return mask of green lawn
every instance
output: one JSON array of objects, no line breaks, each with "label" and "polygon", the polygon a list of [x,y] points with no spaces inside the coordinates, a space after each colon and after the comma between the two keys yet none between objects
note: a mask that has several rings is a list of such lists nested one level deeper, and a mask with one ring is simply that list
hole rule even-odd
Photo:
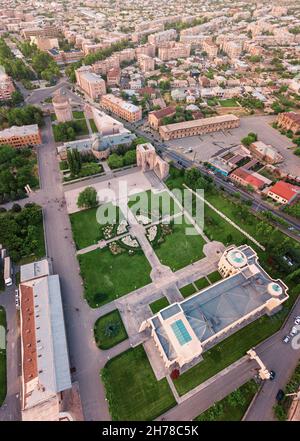
[{"label": "green lawn", "polygon": [[[210,349],[203,353],[203,360],[199,363],[181,375],[178,379],[173,381],[179,394],[183,395],[219,372],[246,354],[247,350],[264,340],[278,330],[279,330],[288,312],[287,304],[279,313],[272,317],[264,316],[252,323],[246,326]],[[295,301],[295,294],[297,290],[295,290],[294,299]]]},{"label": "green lawn", "polygon": [[85,288],[85,296],[90,306],[95,307],[101,306],[136,289],[151,283],[150,273],[152,269],[142,251],[130,256],[127,252],[114,256],[108,248],[101,249],[103,250],[98,249],[82,255],[78,256]]},{"label": "green lawn", "polygon": [[77,120],[78,119],[84,119],[84,112],[82,111],[75,111],[71,112],[73,113],[73,118]]},{"label": "green lawn", "polygon": [[148,191],[140,193],[133,195],[129,198],[128,205],[134,213],[142,213],[148,216],[151,212],[153,221],[157,220],[162,217],[175,214],[181,212],[179,207],[172,197],[170,197],[167,191],[156,194],[148,190]]},{"label": "green lawn", "polygon": [[197,421],[241,421],[258,389],[258,385],[256,384],[254,380],[250,380],[239,388],[220,401],[216,403],[210,408],[196,418],[194,419]]},{"label": "green lawn", "polygon": [[102,350],[106,350],[129,338],[125,328],[120,314],[118,310],[115,310],[99,318],[96,322],[94,326],[94,335],[97,346]]},{"label": "green lawn", "polygon": [[155,314],[169,305],[169,303],[166,297],[162,297],[162,298],[155,301],[150,304],[149,303],[150,309],[151,309],[153,314]]},{"label": "green lawn", "polygon": [[209,280],[211,283],[212,284],[213,284],[222,279],[222,277],[218,271],[216,271],[212,273],[207,276]]},{"label": "green lawn", "polygon": [[196,289],[192,283],[190,284],[185,286],[181,288],[180,287],[180,291],[182,295],[184,298],[188,297],[196,292]]},{"label": "green lawn", "polygon": [[[72,228],[73,236],[77,249],[81,249],[96,243],[103,238],[103,225],[99,224],[96,217],[97,211],[99,207],[79,211],[71,214],[70,219]],[[112,224],[114,222],[115,229],[117,229],[118,222],[124,216],[118,206],[113,214]],[[109,210],[113,207],[113,203],[107,203],[102,206],[104,209],[107,216],[109,215]],[[115,230],[113,236],[116,234]]]},{"label": "green lawn", "polygon": [[199,291],[207,287],[208,285],[209,287],[209,283],[205,277],[203,277],[199,279],[194,282],[194,283],[198,289]]},{"label": "green lawn", "polygon": [[[5,399],[7,390],[6,368],[6,349],[1,349],[1,346],[0,349],[0,407]],[[0,327],[2,326],[6,329],[6,316],[5,311],[3,307],[0,307]]]},{"label": "green lawn", "polygon": [[157,381],[142,345],[129,350],[110,360],[105,366],[101,372],[102,376],[102,380],[105,386],[110,411],[113,421],[151,421],[174,406],[176,402],[172,394],[166,379]]},{"label": "green lawn", "polygon": [[94,121],[94,119],[89,119],[89,120],[91,127],[93,133],[98,133],[98,129]]},{"label": "green lawn", "polygon": [[78,129],[77,136],[79,136],[88,135],[89,133],[86,121],[85,119],[78,119],[80,120],[76,120],[76,125],[77,123]]},{"label": "green lawn", "polygon": [[73,236],[77,249],[81,249],[98,242],[101,237],[101,228],[97,221],[96,216],[97,211],[98,207],[80,211],[70,214],[70,219],[72,228]]},{"label": "green lawn", "polygon": [[187,223],[185,219],[181,219],[183,220],[181,224],[174,224],[173,231],[170,235],[165,236],[165,241],[161,244],[154,245],[155,251],[162,264],[169,266],[174,272],[204,257],[203,248],[205,243],[203,239],[200,235],[186,235],[186,227],[193,228]]},{"label": "green lawn", "polygon": [[237,101],[233,98],[229,99],[225,99],[219,100],[219,105],[223,107],[238,107],[238,105]]}]

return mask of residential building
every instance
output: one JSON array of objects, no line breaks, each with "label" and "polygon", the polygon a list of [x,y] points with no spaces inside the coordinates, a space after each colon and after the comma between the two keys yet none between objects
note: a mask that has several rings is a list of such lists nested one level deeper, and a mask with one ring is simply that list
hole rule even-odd
[{"label": "residential building", "polygon": [[177,36],[177,31],[174,29],[170,29],[165,31],[155,33],[148,36],[148,42],[156,46],[160,46],[160,45],[170,41],[172,40],[176,40]]},{"label": "residential building", "polygon": [[0,76],[0,101],[7,101],[11,99],[12,95],[12,94],[15,90],[15,88],[11,77],[4,73],[1,73]]},{"label": "residential building", "polygon": [[36,45],[40,50],[45,51],[52,50],[50,49],[57,48],[58,50],[59,46],[59,43],[57,38],[56,37],[50,38],[52,37],[32,36],[30,38],[30,43]]},{"label": "residential building", "polygon": [[93,72],[91,72],[89,66],[83,66],[74,72],[76,76],[76,81],[79,86],[90,98],[94,100],[99,98],[106,93],[106,85],[104,80],[98,75]]},{"label": "residential building", "polygon": [[120,85],[121,75],[121,70],[119,67],[115,67],[110,69],[107,71],[107,86],[109,87],[118,86]]},{"label": "residential building", "polygon": [[[260,265],[256,252],[249,245],[242,245],[238,247],[231,246],[226,249],[221,257],[218,266],[219,272],[225,278],[221,280],[180,302],[171,304],[141,324],[140,331],[150,330],[152,338],[165,366],[165,376],[175,370],[183,372],[202,360],[203,353],[210,348],[238,330],[265,314],[271,315],[281,309],[283,304],[288,298],[288,288],[283,281],[272,279]],[[258,321],[256,326],[260,326]]]},{"label": "residential building", "polygon": [[299,113],[291,112],[287,112],[283,113],[280,113],[277,118],[277,125],[281,128],[285,129],[287,131],[291,131],[295,134],[299,132],[300,134],[300,115]]},{"label": "residential building", "polygon": [[162,124],[162,122],[163,118],[168,117],[175,115],[176,111],[175,107],[171,106],[170,106],[159,110],[151,112],[148,114],[148,120],[149,124],[154,130],[158,130],[158,129]]},{"label": "residential building", "polygon": [[140,106],[136,106],[117,97],[111,94],[101,96],[101,106],[105,109],[110,111],[114,113],[120,117],[130,122],[136,122],[142,120],[142,109]]},{"label": "residential building", "polygon": [[261,141],[256,141],[251,144],[249,148],[253,155],[262,160],[266,162],[271,164],[275,164],[281,162],[284,158],[278,153],[276,149],[271,146],[266,144]]},{"label": "residential building", "polygon": [[43,142],[42,141],[41,136],[39,128],[37,124],[32,124],[34,125],[14,126],[0,131],[0,145],[4,145],[7,144],[17,148],[27,147],[39,145]]},{"label": "residential building", "polygon": [[155,60],[149,56],[147,55],[142,54],[138,56],[138,61],[142,72],[146,72],[153,71],[155,68]]},{"label": "residential building", "polygon": [[159,129],[159,133],[161,137],[164,141],[175,139],[192,136],[195,136],[218,131],[231,129],[239,127],[240,120],[236,115],[226,114],[228,115],[214,116],[216,117],[205,118],[173,124],[162,126]]},{"label": "residential building", "polygon": [[205,51],[210,59],[212,59],[216,57],[218,53],[218,46],[214,44],[211,40],[207,40],[206,42],[204,39],[202,46],[203,51]]},{"label": "residential building", "polygon": [[271,184],[272,181],[266,178],[258,173],[254,172],[248,168],[244,167],[240,167],[235,170],[230,174],[230,178],[231,180],[239,185],[246,187],[252,187],[255,191],[259,192],[260,191],[265,187]]},{"label": "residential building", "polygon": [[176,42],[172,41],[159,47],[158,53],[158,57],[163,61],[175,60],[179,58],[186,58],[190,56],[191,46],[190,44],[186,43]]},{"label": "residential building", "polygon": [[289,183],[284,181],[278,181],[271,187],[269,189],[267,193],[267,196],[271,198],[276,202],[280,203],[281,204],[289,204],[299,197],[300,193],[300,187]]}]

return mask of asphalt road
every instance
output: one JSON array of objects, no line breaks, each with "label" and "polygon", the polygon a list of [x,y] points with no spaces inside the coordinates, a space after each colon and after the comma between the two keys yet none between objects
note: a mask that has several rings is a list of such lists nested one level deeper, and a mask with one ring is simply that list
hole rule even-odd
[{"label": "asphalt road", "polygon": [[38,151],[40,180],[41,185],[44,195],[43,207],[48,256],[52,259],[54,273],[59,274],[62,288],[62,296],[71,367],[76,369],[72,378],[78,380],[85,420],[110,420],[110,416],[106,405],[104,389],[102,383],[98,381],[100,368],[107,361],[105,356],[95,345],[90,322],[85,318],[89,316],[90,309],[83,297],[82,281],[79,272],[79,266],[75,255],[76,251],[73,242],[69,217],[64,204],[64,196],[52,132],[50,118],[46,118],[46,126],[43,132],[43,144]]}]

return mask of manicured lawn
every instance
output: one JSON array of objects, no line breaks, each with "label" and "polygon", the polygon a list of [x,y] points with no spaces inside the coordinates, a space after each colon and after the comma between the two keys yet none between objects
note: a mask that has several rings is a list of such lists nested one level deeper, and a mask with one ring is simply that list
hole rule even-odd
[{"label": "manicured lawn", "polygon": [[205,277],[203,277],[194,282],[194,284],[195,284],[199,291],[207,287],[208,285],[209,287],[209,283]]},{"label": "manicured lawn", "polygon": [[209,280],[211,283],[212,284],[213,284],[222,279],[222,277],[218,271],[216,271],[212,273],[207,276]]},{"label": "manicured lawn", "polygon": [[258,389],[258,386],[253,379],[243,385],[241,387],[234,391],[222,400],[216,403],[210,408],[200,415],[194,420],[198,421],[241,421],[249,406]]},{"label": "manicured lawn", "polygon": [[225,107],[237,107],[238,105],[237,101],[233,98],[231,99],[225,99],[219,100],[219,102],[220,106]]},{"label": "manicured lawn", "polygon": [[181,288],[180,287],[180,291],[182,295],[184,298],[188,297],[196,292],[196,289],[192,283],[190,284],[185,286]]},{"label": "manicured lawn", "polygon": [[85,119],[79,119],[81,120],[76,120],[76,125],[77,123],[78,129],[77,136],[88,135],[89,133],[86,121]]},{"label": "manicured lawn", "polygon": [[[134,213],[140,214],[139,213],[145,214],[147,217],[151,212],[153,221],[157,220],[162,217],[175,214],[180,212],[180,208],[174,200],[166,191],[156,194],[148,190],[148,191],[140,193],[133,195],[129,198],[128,205]],[[139,212],[136,210],[140,210]]]},{"label": "manicured lawn", "polygon": [[70,214],[70,218],[74,240],[76,245],[76,249],[81,249],[98,242],[101,237],[101,229],[99,223],[97,222],[96,215],[98,207],[84,210]]},{"label": "manicured lawn", "polygon": [[106,396],[108,400],[111,415],[113,421],[151,421],[174,406],[176,403],[166,379],[157,381],[142,345],[137,347],[129,350],[110,360],[105,366],[101,372],[106,391]]},{"label": "manicured lawn", "polygon": [[204,257],[203,248],[205,243],[203,239],[200,235],[186,235],[186,228],[192,228],[183,217],[181,224],[174,224],[173,231],[170,235],[165,236],[165,241],[161,244],[154,245],[155,251],[162,264],[169,266],[174,272]]},{"label": "manicured lawn", "polygon": [[[96,215],[99,207],[88,209],[73,213],[70,215],[70,219],[72,228],[73,236],[77,249],[81,249],[96,243],[103,238],[103,224],[98,223]],[[112,212],[113,218],[111,221],[117,229],[118,222],[123,216],[118,206],[117,207],[113,214]],[[103,209],[105,210],[104,215],[108,216],[113,205],[112,203],[102,204]],[[116,233],[114,231],[113,237]]]},{"label": "manicured lawn", "polygon": [[[5,399],[7,390],[6,366],[6,348],[1,349],[1,345],[0,348],[0,407]],[[4,327],[6,331],[6,316],[5,311],[3,307],[0,307],[0,327]],[[1,337],[0,339],[0,344],[1,342]]]},{"label": "manicured lawn", "polygon": [[84,119],[84,112],[82,111],[75,111],[71,112],[73,113],[73,118],[77,120],[78,119]]},{"label": "manicured lawn", "polygon": [[97,345],[100,349],[105,350],[110,348],[127,339],[128,337],[127,333],[125,328],[120,314],[118,310],[115,310],[99,318],[96,322],[94,326],[94,334],[95,340]]},{"label": "manicured lawn", "polygon": [[91,126],[91,130],[92,128],[93,133],[98,133],[98,130],[96,125],[93,119],[89,119],[90,124]]},{"label": "manicured lawn", "polygon": [[[178,379],[173,381],[179,394],[183,395],[219,372],[246,354],[247,350],[264,340],[278,330],[281,326],[288,312],[287,304],[279,313],[272,317],[264,316],[243,328],[221,342],[203,354],[203,360],[199,363],[181,375]],[[299,294],[295,289],[294,298],[295,301],[295,293]]]},{"label": "manicured lawn", "polygon": [[140,251],[135,254],[130,256],[127,252],[114,256],[108,248],[101,249],[103,250],[98,249],[82,255],[78,256],[85,288],[85,296],[90,306],[95,307],[101,306],[136,289],[151,283],[150,273],[151,268],[144,254]]},{"label": "manicured lawn", "polygon": [[150,309],[151,309],[153,314],[155,314],[161,310],[169,305],[169,303],[166,297],[162,297],[162,298],[155,301],[150,304],[149,303]]}]

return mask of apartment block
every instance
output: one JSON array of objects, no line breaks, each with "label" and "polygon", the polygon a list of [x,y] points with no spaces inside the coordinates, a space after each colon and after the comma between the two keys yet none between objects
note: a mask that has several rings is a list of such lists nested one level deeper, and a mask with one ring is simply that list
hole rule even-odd
[{"label": "apartment block", "polygon": [[106,88],[105,81],[98,75],[90,71],[90,67],[84,66],[75,71],[76,81],[80,88],[92,99],[99,99],[102,95],[106,94]]},{"label": "apartment block", "polygon": [[155,63],[154,59],[147,55],[142,54],[138,56],[138,60],[140,68],[142,72],[149,72],[154,70],[155,68]]},{"label": "apartment block", "polygon": [[102,96],[101,101],[101,106],[105,109],[110,111],[114,113],[118,116],[130,122],[136,122],[142,120],[142,110],[140,106],[136,106],[121,99],[111,94],[107,94]]},{"label": "apartment block", "polygon": [[190,56],[191,46],[190,44],[177,42],[170,42],[160,47],[158,53],[159,58],[163,61],[167,61],[179,58],[186,58]]},{"label": "apartment block", "polygon": [[174,40],[176,40],[177,35],[177,31],[175,29],[171,29],[169,30],[168,30],[156,33],[148,36],[148,42],[153,45],[158,46],[164,43]]}]

